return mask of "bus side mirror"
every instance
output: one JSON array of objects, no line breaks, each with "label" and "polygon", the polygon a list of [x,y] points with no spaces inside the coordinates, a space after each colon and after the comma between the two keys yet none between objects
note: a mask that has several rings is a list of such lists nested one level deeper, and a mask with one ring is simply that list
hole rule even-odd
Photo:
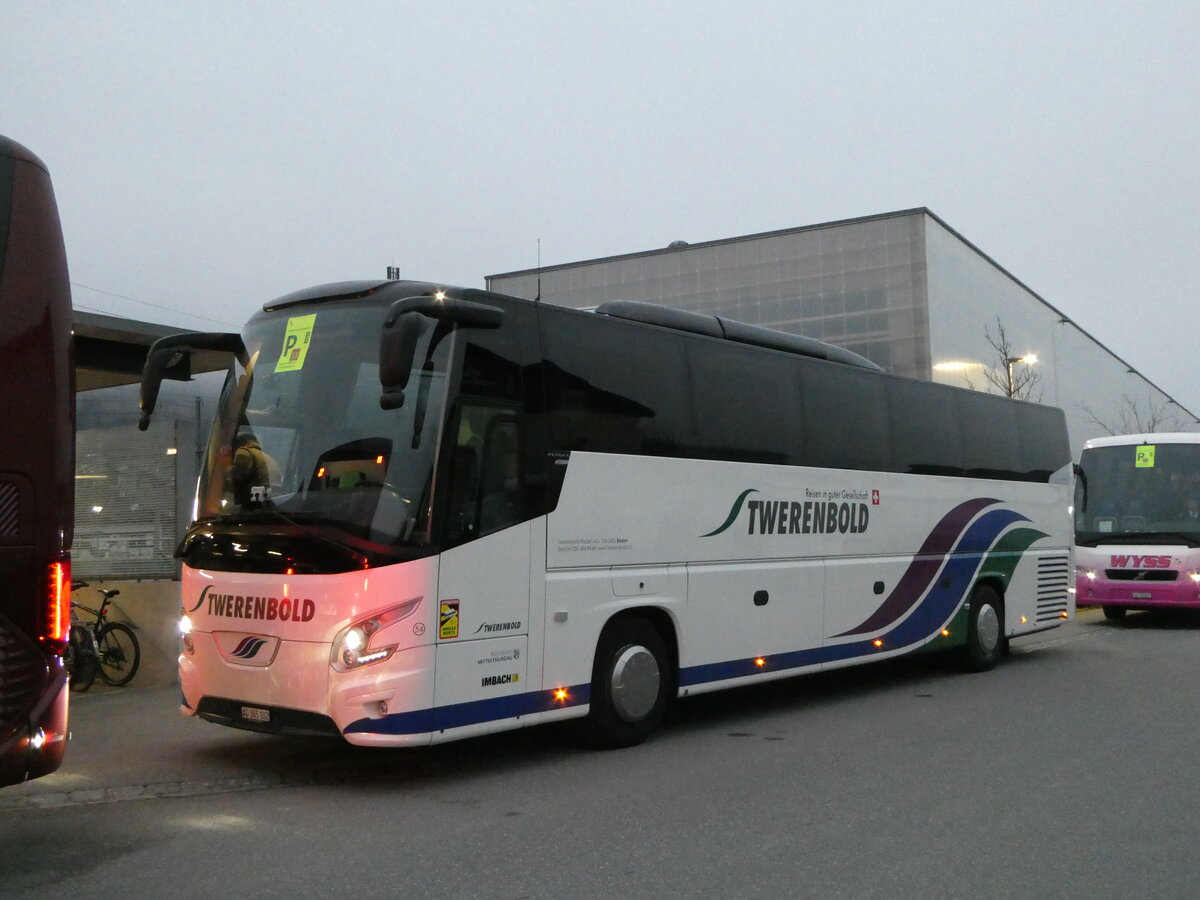
[{"label": "bus side mirror", "polygon": [[[153,348],[149,353],[143,369],[140,390],[139,406],[142,412],[138,422],[138,428],[143,431],[147,430],[154,410],[162,381],[168,370],[176,368],[186,362],[186,356],[177,350],[168,348],[157,351]],[[190,371],[184,377],[190,377]]]},{"label": "bus side mirror", "polygon": [[163,379],[190,380],[190,356],[192,352],[207,350],[233,353],[244,366],[249,362],[241,335],[234,333],[182,333],[164,337],[156,341],[149,350],[142,374],[139,403],[141,414],[138,425],[139,430],[145,431],[149,426]]},{"label": "bus side mirror", "polygon": [[382,409],[396,409],[403,406],[405,398],[404,392],[409,380],[417,343],[423,328],[422,317],[416,313],[410,313],[392,321],[390,316],[385,322],[381,337],[379,374],[381,386],[380,405]]},{"label": "bus side mirror", "polygon": [[451,298],[420,296],[396,300],[388,310],[381,331],[379,374],[381,386],[380,405],[382,409],[396,409],[403,406],[405,398],[404,391],[409,381],[418,341],[423,331],[423,317],[458,328],[498,328],[503,320],[503,310],[475,302]]}]

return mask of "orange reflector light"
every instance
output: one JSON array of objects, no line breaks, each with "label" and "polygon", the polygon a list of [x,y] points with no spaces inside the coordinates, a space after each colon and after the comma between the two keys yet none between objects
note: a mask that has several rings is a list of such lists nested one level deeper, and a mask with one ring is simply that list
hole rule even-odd
[{"label": "orange reflector light", "polygon": [[317,477],[320,478],[324,477],[326,470],[324,466],[321,466],[317,472]]},{"label": "orange reflector light", "polygon": [[873,641],[873,645],[878,648],[880,648],[883,646],[883,642],[881,639],[877,639]]},{"label": "orange reflector light", "polygon": [[381,466],[384,462],[384,456],[382,455],[378,455],[376,459],[376,464]]},{"label": "orange reflector light", "polygon": [[562,687],[554,691],[554,697],[555,701],[562,702],[566,701],[569,697],[568,691]]},{"label": "orange reflector light", "polygon": [[757,667],[761,667],[765,666],[765,659],[761,657],[755,658],[755,664]]},{"label": "orange reflector light", "polygon": [[1020,619],[1021,623],[1024,624],[1027,622],[1027,617],[1023,615],[1022,615]]},{"label": "orange reflector light", "polygon": [[1064,619],[1068,619],[1068,614],[1065,610],[1060,613],[1060,618]]},{"label": "orange reflector light", "polygon": [[947,629],[942,629],[941,633],[943,637],[947,637],[950,636],[950,631]]}]

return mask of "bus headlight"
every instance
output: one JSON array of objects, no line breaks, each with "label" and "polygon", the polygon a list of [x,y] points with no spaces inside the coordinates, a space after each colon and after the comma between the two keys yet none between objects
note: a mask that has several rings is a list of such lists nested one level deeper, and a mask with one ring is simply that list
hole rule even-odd
[{"label": "bus headlight", "polygon": [[388,643],[380,634],[388,627],[412,615],[420,604],[422,597],[417,597],[396,606],[352,622],[335,637],[331,650],[330,664],[337,671],[343,672],[390,658],[399,646],[394,643]]},{"label": "bus headlight", "polygon": [[1095,570],[1084,567],[1078,566],[1075,568],[1077,578],[1085,578],[1089,580],[1094,580],[1097,576]]}]

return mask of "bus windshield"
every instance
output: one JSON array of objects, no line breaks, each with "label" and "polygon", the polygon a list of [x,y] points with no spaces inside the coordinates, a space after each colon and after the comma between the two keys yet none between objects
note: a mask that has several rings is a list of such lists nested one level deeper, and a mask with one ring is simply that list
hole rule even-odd
[{"label": "bus windshield", "polygon": [[1075,521],[1077,543],[1084,545],[1107,543],[1157,543],[1167,540],[1200,547],[1200,443],[1158,443],[1091,447],[1082,452],[1079,477],[1076,483]]},{"label": "bus windshield", "polygon": [[252,319],[244,334],[248,362],[244,368],[236,363],[225,385],[198,492],[196,518],[200,531],[221,531],[223,526],[271,529],[283,523],[357,552],[387,556],[429,543],[433,473],[446,397],[446,370],[453,338],[425,319],[402,409],[381,410],[378,365],[380,324],[386,311],[375,304],[345,303],[263,313]]}]

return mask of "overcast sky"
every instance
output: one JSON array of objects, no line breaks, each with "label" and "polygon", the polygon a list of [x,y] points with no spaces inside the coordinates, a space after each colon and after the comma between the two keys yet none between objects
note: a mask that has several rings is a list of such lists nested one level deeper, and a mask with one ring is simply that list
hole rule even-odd
[{"label": "overcast sky", "polygon": [[925,206],[1187,407],[1200,415],[1196,287],[1200,272],[1200,46],[1200,2],[1009,1],[982,12],[976,3],[765,0],[657,2],[225,2],[0,0],[0,130],[45,160],[56,185],[77,308],[200,329],[235,328],[266,300],[315,283],[384,276],[390,264],[415,279],[482,287],[485,275],[536,266],[552,264]]}]

